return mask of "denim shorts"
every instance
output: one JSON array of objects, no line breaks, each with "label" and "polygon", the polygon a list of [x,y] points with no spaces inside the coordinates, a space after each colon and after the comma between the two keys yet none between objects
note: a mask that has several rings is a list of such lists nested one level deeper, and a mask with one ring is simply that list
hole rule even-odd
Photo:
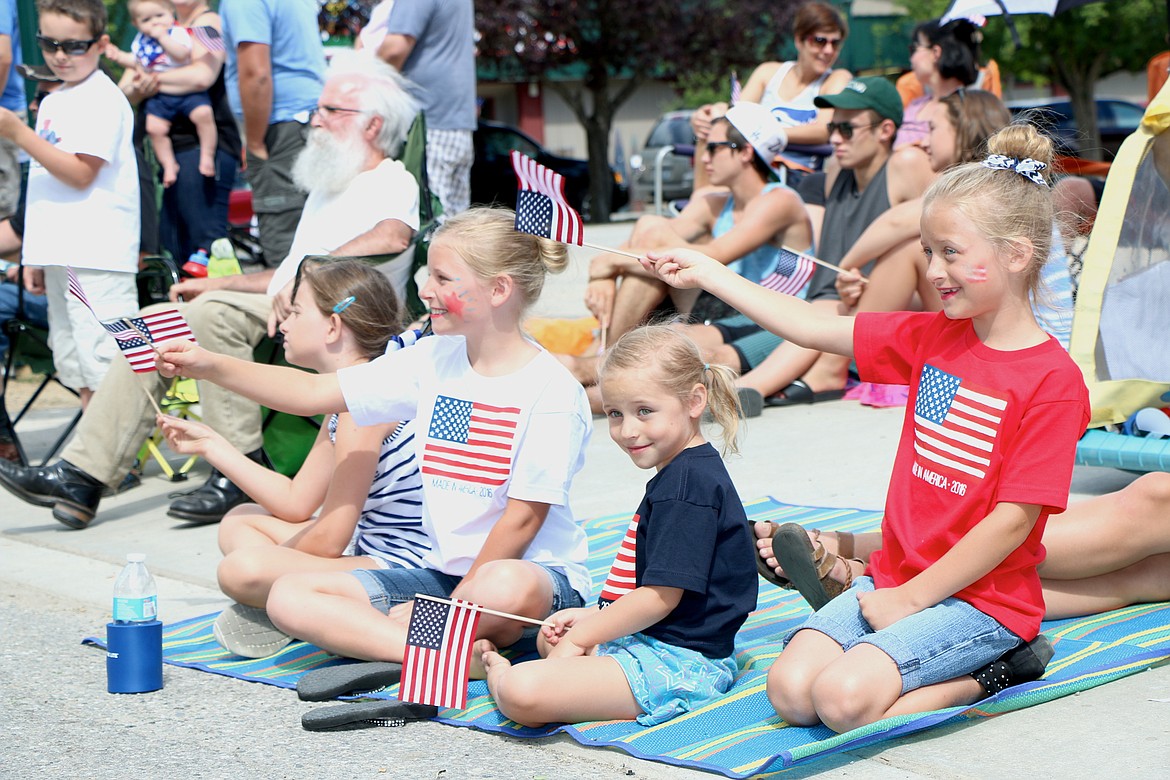
[{"label": "denim shorts", "polygon": [[734,657],[711,659],[696,651],[669,644],[641,633],[637,633],[598,645],[597,656],[613,658],[620,665],[633,694],[644,713],[636,718],[641,725],[650,726],[659,724],[680,714],[698,709],[727,691],[733,683],[738,668]]},{"label": "denim shorts", "polygon": [[886,653],[894,661],[902,678],[902,693],[969,674],[995,660],[1021,643],[1021,638],[1003,626],[999,622],[960,599],[950,597],[936,605],[909,616],[880,631],[874,631],[861,615],[857,593],[875,591],[872,577],[860,577],[855,580],[852,588],[839,595],[786,637],[786,644],[799,629],[814,629],[830,637],[847,651],[861,642],[871,644]]},{"label": "denim shorts", "polygon": [[[387,568],[356,570],[351,572],[359,581],[367,592],[372,606],[385,613],[398,604],[413,600],[418,593],[448,599],[462,580],[461,576],[451,575],[425,568],[403,568],[392,564]],[[583,599],[572,587],[566,575],[559,571],[538,563],[549,577],[553,592],[552,603],[549,614],[565,609],[584,606]],[[539,627],[533,626],[525,629],[525,637],[532,637],[539,631]]]}]

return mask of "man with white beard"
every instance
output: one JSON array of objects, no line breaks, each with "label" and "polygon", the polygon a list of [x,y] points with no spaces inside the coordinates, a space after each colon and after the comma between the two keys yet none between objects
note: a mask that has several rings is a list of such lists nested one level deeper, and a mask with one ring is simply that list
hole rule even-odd
[{"label": "man with white beard", "polygon": [[[170,289],[172,299],[189,323],[202,347],[248,360],[265,334],[272,336],[288,312],[293,280],[303,258],[312,255],[378,256],[400,253],[408,247],[418,226],[418,186],[413,176],[396,159],[418,109],[401,76],[391,67],[371,57],[356,55],[335,60],[312,118],[309,139],[294,168],[295,181],[309,194],[288,255],[277,269],[233,276],[184,280]],[[135,375],[124,359],[117,359],[94,395],[71,441],[56,464],[26,469],[12,463],[0,471],[0,485],[31,504],[53,507],[53,517],[71,528],[85,528],[95,514],[104,486],[116,487],[130,470],[139,447],[154,425],[154,412],[141,387],[161,399],[168,385],[157,373]],[[260,407],[207,381],[199,386],[203,421],[221,433],[237,450],[260,462],[263,457]],[[247,500],[247,495],[214,469],[205,485],[173,502],[167,514],[192,523],[217,523],[228,510]],[[409,257],[394,262],[407,266]]]}]

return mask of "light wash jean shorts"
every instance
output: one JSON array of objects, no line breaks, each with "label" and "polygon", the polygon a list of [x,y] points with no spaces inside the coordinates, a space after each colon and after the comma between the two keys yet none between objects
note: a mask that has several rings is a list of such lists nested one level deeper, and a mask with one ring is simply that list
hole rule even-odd
[{"label": "light wash jean shorts", "polygon": [[643,713],[637,717],[638,723],[648,726],[659,724],[682,713],[695,710],[726,692],[734,682],[737,666],[734,658],[711,659],[696,651],[669,644],[641,633],[637,633],[598,645],[597,656],[608,656],[618,662]]},{"label": "light wash jean shorts", "polygon": [[871,576],[855,579],[853,586],[809,617],[805,623],[787,635],[785,644],[801,629],[814,629],[830,637],[847,651],[861,642],[871,644],[886,653],[896,664],[902,679],[902,693],[970,674],[1022,643],[1022,639],[994,619],[960,599],[950,597],[936,605],[909,616],[880,631],[874,631],[861,614],[857,594],[876,590]]},{"label": "light wash jean shorts", "polygon": [[[351,572],[359,581],[367,592],[372,606],[385,613],[398,604],[413,600],[418,593],[448,599],[463,578],[424,568],[402,568],[391,564],[388,568],[358,570]],[[572,587],[566,575],[559,571],[538,563],[549,577],[553,592],[550,614],[563,609],[581,607],[584,603],[583,598]],[[540,629],[536,625],[525,629],[525,638],[533,638]]]}]

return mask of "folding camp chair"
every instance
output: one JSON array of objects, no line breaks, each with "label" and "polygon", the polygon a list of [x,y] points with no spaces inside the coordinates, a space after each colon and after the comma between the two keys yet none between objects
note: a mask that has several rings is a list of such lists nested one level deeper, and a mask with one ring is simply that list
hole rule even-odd
[{"label": "folding camp chair", "polygon": [[[20,435],[18,427],[47,389],[54,384],[79,397],[77,392],[60,382],[53,365],[47,330],[43,329],[24,316],[25,307],[24,298],[23,267],[17,280],[18,290],[17,316],[1,324],[9,341],[8,353],[4,356],[4,372],[2,388],[0,392],[0,432],[11,438],[22,466],[30,466],[28,454]],[[13,415],[8,411],[9,388],[18,367],[26,365],[41,377],[32,393]],[[81,412],[79,408],[58,432],[48,451],[39,465],[45,465],[61,448],[80,418]]]},{"label": "folding camp chair", "polygon": [[[15,446],[20,464],[27,467],[30,462],[18,428],[46,389],[55,384],[78,398],[79,393],[60,382],[53,366],[47,331],[24,319],[18,317],[4,322],[2,326],[9,340],[9,346],[4,365],[3,388],[0,392],[0,430],[8,435]],[[8,411],[9,385],[15,374],[17,366],[29,365],[42,377],[28,398],[12,416]],[[43,466],[59,451],[81,417],[81,412],[79,408],[59,431],[39,465]]]}]

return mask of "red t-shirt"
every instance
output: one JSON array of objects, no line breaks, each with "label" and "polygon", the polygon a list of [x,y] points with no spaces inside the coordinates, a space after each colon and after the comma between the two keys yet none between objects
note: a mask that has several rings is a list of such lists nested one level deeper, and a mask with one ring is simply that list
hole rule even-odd
[{"label": "red t-shirt", "polygon": [[934,563],[1002,501],[1041,505],[1042,511],[1029,537],[990,573],[955,594],[1026,640],[1036,637],[1045,608],[1036,567],[1045,558],[1041,538],[1049,514],[1062,512],[1067,504],[1076,443],[1089,421],[1088,394],[1080,371],[1056,340],[1018,351],[996,351],[980,342],[969,319],[949,320],[944,313],[900,313],[858,315],[854,328],[855,359],[863,381],[909,385],[910,393],[882,523],[882,550],[872,556],[868,571],[879,588],[904,584]]}]

